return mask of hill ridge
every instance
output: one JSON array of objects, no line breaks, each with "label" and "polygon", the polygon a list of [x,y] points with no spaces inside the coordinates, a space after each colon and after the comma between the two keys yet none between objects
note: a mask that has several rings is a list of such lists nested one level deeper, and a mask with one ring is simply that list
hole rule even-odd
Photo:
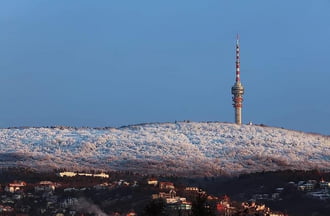
[{"label": "hill ridge", "polygon": [[145,123],[114,128],[107,128],[102,130],[93,128],[68,128],[46,127],[13,129],[0,129],[0,167],[15,166],[26,166],[41,169],[63,168],[72,169],[87,169],[91,168],[115,170],[124,170],[154,174],[172,173],[176,175],[205,175],[209,176],[224,175],[234,175],[239,173],[286,169],[329,169],[330,161],[330,140],[329,136],[293,131],[285,129],[252,125],[237,125],[232,123],[210,122],[177,122],[175,123]]},{"label": "hill ridge", "polygon": [[[43,128],[49,128],[53,129],[57,128],[62,129],[76,129],[74,130],[83,129],[90,129],[103,130],[116,129],[120,129],[138,126],[152,125],[159,124],[169,124],[190,123],[217,123],[235,125],[237,124],[231,122],[211,121],[198,121],[182,120],[184,121],[166,122],[144,122],[140,123],[132,124],[117,126],[104,126],[100,127],[96,126],[79,126],[61,125],[39,126],[13,126],[0,128],[0,130],[3,129],[25,129],[36,128],[34,129]],[[306,134],[315,135],[319,135],[323,136],[330,137],[330,135],[320,133],[316,132],[311,132],[298,130],[287,128],[262,124],[252,124],[250,125],[256,126],[270,128],[288,130],[286,131],[300,132]],[[249,125],[247,124],[241,124],[244,125]]]}]

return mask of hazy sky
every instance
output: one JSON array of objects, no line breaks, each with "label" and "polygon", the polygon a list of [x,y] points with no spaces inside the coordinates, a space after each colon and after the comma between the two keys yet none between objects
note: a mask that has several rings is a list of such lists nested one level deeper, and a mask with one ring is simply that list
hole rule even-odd
[{"label": "hazy sky", "polygon": [[330,134],[330,12],[330,0],[270,0],[168,0],[164,1],[146,0],[28,0],[1,0],[0,5],[0,127],[65,125],[74,126],[118,126],[146,122],[172,122],[178,120],[234,122],[234,114],[230,91],[235,79],[235,47],[236,33],[241,35],[241,77],[245,90],[243,109],[243,121],[298,130]]}]

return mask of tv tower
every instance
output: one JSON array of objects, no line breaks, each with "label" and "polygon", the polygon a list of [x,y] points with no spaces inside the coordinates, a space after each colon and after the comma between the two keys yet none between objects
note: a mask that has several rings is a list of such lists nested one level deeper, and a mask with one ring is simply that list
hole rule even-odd
[{"label": "tv tower", "polygon": [[233,85],[231,89],[231,93],[233,94],[233,106],[235,109],[235,123],[240,125],[241,123],[242,125],[242,104],[243,100],[244,88],[240,81],[240,50],[239,41],[239,37],[237,34],[236,47],[236,81],[234,85]]}]

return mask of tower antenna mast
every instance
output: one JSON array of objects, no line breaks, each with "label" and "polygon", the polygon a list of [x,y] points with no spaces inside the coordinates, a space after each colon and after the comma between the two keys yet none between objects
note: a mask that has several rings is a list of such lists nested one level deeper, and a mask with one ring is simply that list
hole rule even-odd
[{"label": "tower antenna mast", "polygon": [[241,125],[242,123],[242,104],[243,100],[244,88],[240,80],[240,49],[239,40],[239,36],[237,33],[236,48],[236,80],[234,85],[232,86],[231,91],[231,92],[233,96],[233,106],[235,110],[235,123]]}]

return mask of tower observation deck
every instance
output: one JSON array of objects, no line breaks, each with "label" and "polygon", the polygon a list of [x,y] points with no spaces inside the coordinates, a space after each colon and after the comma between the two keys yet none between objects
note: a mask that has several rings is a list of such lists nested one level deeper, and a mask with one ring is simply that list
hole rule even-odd
[{"label": "tower observation deck", "polygon": [[237,35],[236,46],[236,81],[234,85],[232,86],[231,91],[231,92],[233,96],[233,106],[235,110],[235,123],[240,125],[241,123],[242,125],[242,104],[243,100],[244,88],[240,80],[240,53],[239,38]]}]

